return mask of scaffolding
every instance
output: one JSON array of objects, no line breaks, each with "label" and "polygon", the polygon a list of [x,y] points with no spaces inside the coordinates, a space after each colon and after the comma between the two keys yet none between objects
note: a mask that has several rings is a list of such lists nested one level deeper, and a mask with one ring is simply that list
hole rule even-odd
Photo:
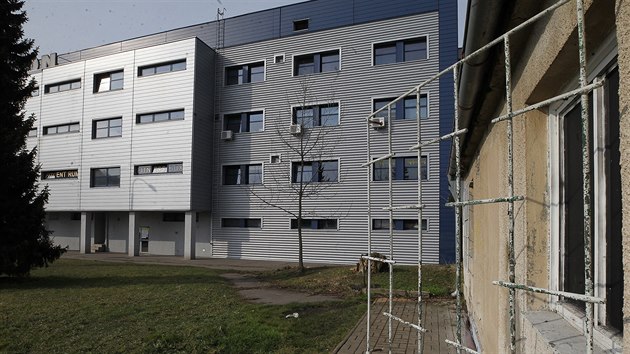
[{"label": "scaffolding", "polygon": [[[458,352],[477,353],[477,351],[464,346],[462,340],[463,317],[462,312],[462,229],[461,216],[463,207],[497,203],[508,203],[508,281],[496,280],[493,284],[508,289],[509,314],[510,352],[516,353],[516,307],[515,298],[517,290],[563,297],[586,303],[585,335],[587,353],[593,353],[593,325],[594,319],[593,304],[604,303],[604,299],[594,296],[591,253],[591,217],[590,160],[588,124],[589,92],[603,85],[602,79],[591,84],[587,83],[583,0],[576,0],[579,67],[579,88],[515,111],[512,104],[512,76],[510,41],[511,36],[569,2],[571,0],[560,0],[554,4],[425,81],[404,93],[367,117],[367,162],[361,166],[368,168],[367,193],[368,244],[367,255],[362,257],[367,261],[367,310],[366,353],[372,353],[370,340],[371,308],[371,262],[375,261],[387,263],[389,270],[388,312],[382,314],[388,318],[388,353],[392,352],[392,321],[397,321],[418,331],[417,352],[422,354],[425,331],[422,320],[422,212],[423,208],[421,166],[422,148],[452,138],[455,156],[454,201],[445,205],[455,208],[456,256],[456,313],[457,327],[455,341],[445,340]],[[514,240],[515,227],[514,203],[524,200],[525,196],[515,195],[513,159],[513,119],[520,117],[525,113],[579,95],[581,102],[584,223],[585,284],[584,294],[579,294],[534,287],[516,283]],[[506,113],[491,120],[492,125],[506,120],[508,186],[507,197],[463,201],[461,194],[461,151],[460,136],[466,133],[467,129],[460,129],[458,100],[459,84],[459,72],[463,64],[502,43],[504,54]],[[393,315],[393,270],[396,263],[393,247],[393,231],[394,211],[403,209],[416,209],[418,213],[418,290],[417,302],[418,316],[416,325]],[[417,204],[394,206],[391,170],[397,152],[393,150],[393,132],[392,108],[399,101],[415,93],[416,97],[417,144],[408,149],[417,151],[418,161]],[[425,142],[421,141],[420,93],[425,86],[452,72],[453,78],[454,110],[454,132]],[[373,164],[388,160],[388,206],[382,209],[389,211],[389,259],[372,257],[372,198]],[[374,126],[387,128],[387,153],[372,160],[371,136]],[[384,125],[376,116],[386,111],[388,115]]]}]

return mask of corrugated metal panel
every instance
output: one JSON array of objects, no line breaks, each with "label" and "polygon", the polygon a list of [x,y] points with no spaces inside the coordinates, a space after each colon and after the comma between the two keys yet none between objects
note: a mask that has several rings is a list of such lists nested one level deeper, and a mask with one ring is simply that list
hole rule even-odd
[{"label": "corrugated metal panel", "polygon": [[[340,160],[340,183],[332,184],[322,192],[321,198],[305,201],[306,210],[320,217],[339,218],[338,230],[305,230],[305,261],[340,263],[355,263],[367,247],[367,230],[365,184],[367,170],[359,166],[367,160],[364,118],[371,112],[372,98],[397,96],[419,82],[435,74],[439,69],[438,14],[431,13],[278,39],[224,49],[227,63],[241,63],[266,60],[266,81],[223,87],[223,106],[225,113],[265,109],[265,132],[235,134],[234,141],[220,141],[220,160],[214,166],[219,171],[223,164],[264,163],[265,184],[288,183],[290,166],[288,161],[295,157],[278,142],[277,128],[285,129],[290,123],[290,106],[300,102],[299,87],[307,79],[309,90],[307,100],[319,102],[338,101],[341,109],[340,125],[330,137],[332,149],[325,156]],[[266,208],[251,198],[246,187],[221,185],[218,192],[219,207],[214,216],[214,251],[216,256],[295,260],[297,256],[297,232],[289,228],[290,215],[274,209]],[[429,36],[430,54],[427,60],[378,66],[372,66],[372,43],[425,35]],[[431,226],[425,237],[425,261],[431,263],[439,262],[439,147],[429,148],[430,180],[426,183],[424,195],[429,206],[425,212]],[[292,55],[334,48],[341,49],[341,71],[316,74],[306,78],[292,76]],[[426,120],[423,136],[430,138],[439,135],[439,87],[437,83],[427,88],[430,98],[430,118]],[[416,258],[415,232],[403,231],[397,233],[395,249],[399,260],[412,264]],[[415,121],[394,121],[395,147],[401,153],[415,143]],[[220,228],[220,219],[226,217],[263,217],[263,229]],[[396,203],[415,203],[416,183],[412,181],[397,181],[395,191]],[[386,206],[386,183],[374,183],[375,207]],[[385,135],[376,131],[372,156],[386,153]],[[377,232],[375,249],[384,252],[388,249],[385,234],[380,239]],[[269,164],[269,154],[283,154],[283,163],[276,165]],[[285,52],[286,63],[273,64],[273,55]],[[282,204],[291,208],[290,195],[276,194]],[[400,217],[414,218],[415,212],[403,212]],[[255,187],[258,193],[264,193],[264,187]],[[219,176],[213,183],[222,183]]]},{"label": "corrugated metal panel", "polygon": [[321,1],[307,2],[281,8],[281,16],[282,20],[281,27],[281,36],[294,35],[293,21],[308,18],[309,20],[309,26],[308,31],[315,31],[353,24],[354,16],[353,5],[354,1],[320,0]]}]

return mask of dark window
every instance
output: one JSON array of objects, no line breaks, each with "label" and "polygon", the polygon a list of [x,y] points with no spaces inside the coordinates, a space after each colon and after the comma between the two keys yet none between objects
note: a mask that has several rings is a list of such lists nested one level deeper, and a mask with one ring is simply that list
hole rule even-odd
[{"label": "dark window", "polygon": [[46,135],[62,134],[66,133],[70,133],[79,132],[79,123],[69,123],[67,124],[44,127],[44,131],[43,134]]},{"label": "dark window", "polygon": [[374,65],[386,64],[391,63],[418,60],[427,58],[427,38],[425,37],[416,38],[389,42],[376,44],[374,46],[373,57]]},{"label": "dark window", "polygon": [[254,132],[263,131],[264,127],[264,116],[262,111],[257,111],[253,112],[247,112],[231,114],[226,114],[224,117],[224,130],[230,130],[235,133],[246,132]]},{"label": "dark window", "polygon": [[45,86],[44,93],[48,94],[49,93],[53,93],[67,91],[81,88],[81,81],[80,79],[76,79],[74,80],[68,81],[60,83],[51,84]]},{"label": "dark window", "polygon": [[163,213],[163,218],[162,218],[164,222],[184,222],[185,220],[185,213],[179,212],[181,213]]},{"label": "dark window", "polygon": [[264,62],[257,62],[255,63],[226,67],[226,85],[234,85],[253,82],[257,82],[264,81],[265,77],[264,68]]},{"label": "dark window", "polygon": [[294,31],[298,31],[307,30],[309,27],[309,19],[300,19],[302,20],[297,20],[293,21],[293,29]]},{"label": "dark window", "polygon": [[[391,175],[394,180],[417,180],[418,174],[417,157],[398,157],[392,159],[393,171]],[[373,181],[388,181],[388,159],[377,162],[373,164]],[[427,156],[422,156],[421,163],[422,180],[428,180],[427,160]]]},{"label": "dark window", "polygon": [[[395,119],[416,119],[416,114],[417,102],[415,95],[400,100],[391,105],[391,116]],[[421,94],[420,97],[419,107],[420,118],[428,118],[428,98],[426,94]],[[382,99],[375,99],[373,102],[373,112],[377,111],[377,110],[387,106],[388,103],[392,102],[395,98],[386,98]],[[379,117],[388,117],[388,109],[385,108],[376,115]]]},{"label": "dark window", "polygon": [[221,227],[249,228],[261,228],[261,219],[257,218],[221,218]]},{"label": "dark window", "polygon": [[95,168],[91,169],[91,182],[90,187],[116,187],[120,186],[120,167],[111,167],[107,168]]},{"label": "dark window", "polygon": [[284,63],[285,61],[285,55],[283,54],[278,54],[274,56],[274,63],[276,64],[280,63]]},{"label": "dark window", "polygon": [[255,184],[262,184],[262,164],[250,164],[248,165],[239,165],[225,166],[223,167],[224,185],[232,185]]},{"label": "dark window", "polygon": [[122,117],[113,118],[93,121],[92,134],[93,139],[122,136]]},{"label": "dark window", "polygon": [[[338,223],[337,219],[308,219],[302,218],[301,223],[302,229],[337,229],[337,223]],[[291,219],[291,229],[298,229],[298,219]]]},{"label": "dark window", "polygon": [[338,160],[332,160],[330,161],[324,161],[304,162],[303,166],[298,162],[292,162],[292,183],[307,182],[337,182],[339,173],[338,164]]},{"label": "dark window", "polygon": [[293,123],[309,128],[316,126],[335,126],[339,124],[339,105],[336,103],[312,106],[296,107],[293,110]]},{"label": "dark window", "polygon": [[81,213],[79,212],[75,212],[71,213],[70,219],[74,221],[78,221],[81,220]]},{"label": "dark window", "polygon": [[297,56],[294,59],[294,75],[296,76],[329,71],[336,71],[340,70],[340,55],[339,50],[309,54]]},{"label": "dark window", "polygon": [[[393,230],[417,230],[418,224],[417,219],[394,219]],[[372,230],[389,230],[389,219],[372,219]],[[422,230],[427,232],[428,228],[428,219],[422,219]]]},{"label": "dark window", "polygon": [[165,73],[186,70],[186,60],[184,59],[170,62],[155,64],[150,65],[141,67],[138,68],[138,76],[150,76]]},{"label": "dark window", "polygon": [[135,175],[161,174],[174,173],[183,173],[183,162],[177,162],[175,163],[166,163],[143,165],[135,165]]},{"label": "dark window", "polygon": [[123,89],[124,77],[124,73],[122,69],[118,71],[110,72],[106,73],[98,74],[94,76],[94,86],[93,91],[94,93],[101,92]]},{"label": "dark window", "polygon": [[28,133],[28,137],[37,137],[37,128],[34,128],[30,129]]},{"label": "dark window", "polygon": [[136,120],[137,123],[149,123],[166,121],[179,120],[183,120],[185,115],[183,109],[179,109],[181,110],[168,111],[140,114],[137,115]]}]

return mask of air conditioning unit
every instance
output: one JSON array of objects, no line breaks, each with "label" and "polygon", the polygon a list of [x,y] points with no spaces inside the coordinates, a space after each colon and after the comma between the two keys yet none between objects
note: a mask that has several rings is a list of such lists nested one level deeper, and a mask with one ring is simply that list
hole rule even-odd
[{"label": "air conditioning unit", "polygon": [[386,127],[386,121],[385,117],[373,117],[369,119],[370,125],[372,128],[377,129],[383,128]]},{"label": "air conditioning unit", "polygon": [[232,130],[228,130],[226,131],[222,131],[221,134],[221,139],[224,140],[233,140],[233,132]]},{"label": "air conditioning unit", "polygon": [[292,124],[290,127],[290,133],[293,135],[301,135],[302,133],[302,126],[297,124]]}]

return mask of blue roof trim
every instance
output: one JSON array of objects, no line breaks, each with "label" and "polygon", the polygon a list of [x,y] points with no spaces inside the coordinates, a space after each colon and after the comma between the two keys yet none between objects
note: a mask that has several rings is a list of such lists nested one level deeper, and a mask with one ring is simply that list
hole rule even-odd
[{"label": "blue roof trim", "polygon": [[[440,143],[440,224],[439,259],[440,263],[455,263],[455,214],[453,208],[445,207],[444,203],[448,202],[450,194],[448,180],[448,169],[450,158],[451,140]],[[439,62],[440,70],[444,70],[457,61],[457,0],[439,0],[439,17],[440,57]],[[439,82],[440,100],[440,135],[444,135],[452,132],[454,127],[453,75],[451,73],[441,77]]]}]

